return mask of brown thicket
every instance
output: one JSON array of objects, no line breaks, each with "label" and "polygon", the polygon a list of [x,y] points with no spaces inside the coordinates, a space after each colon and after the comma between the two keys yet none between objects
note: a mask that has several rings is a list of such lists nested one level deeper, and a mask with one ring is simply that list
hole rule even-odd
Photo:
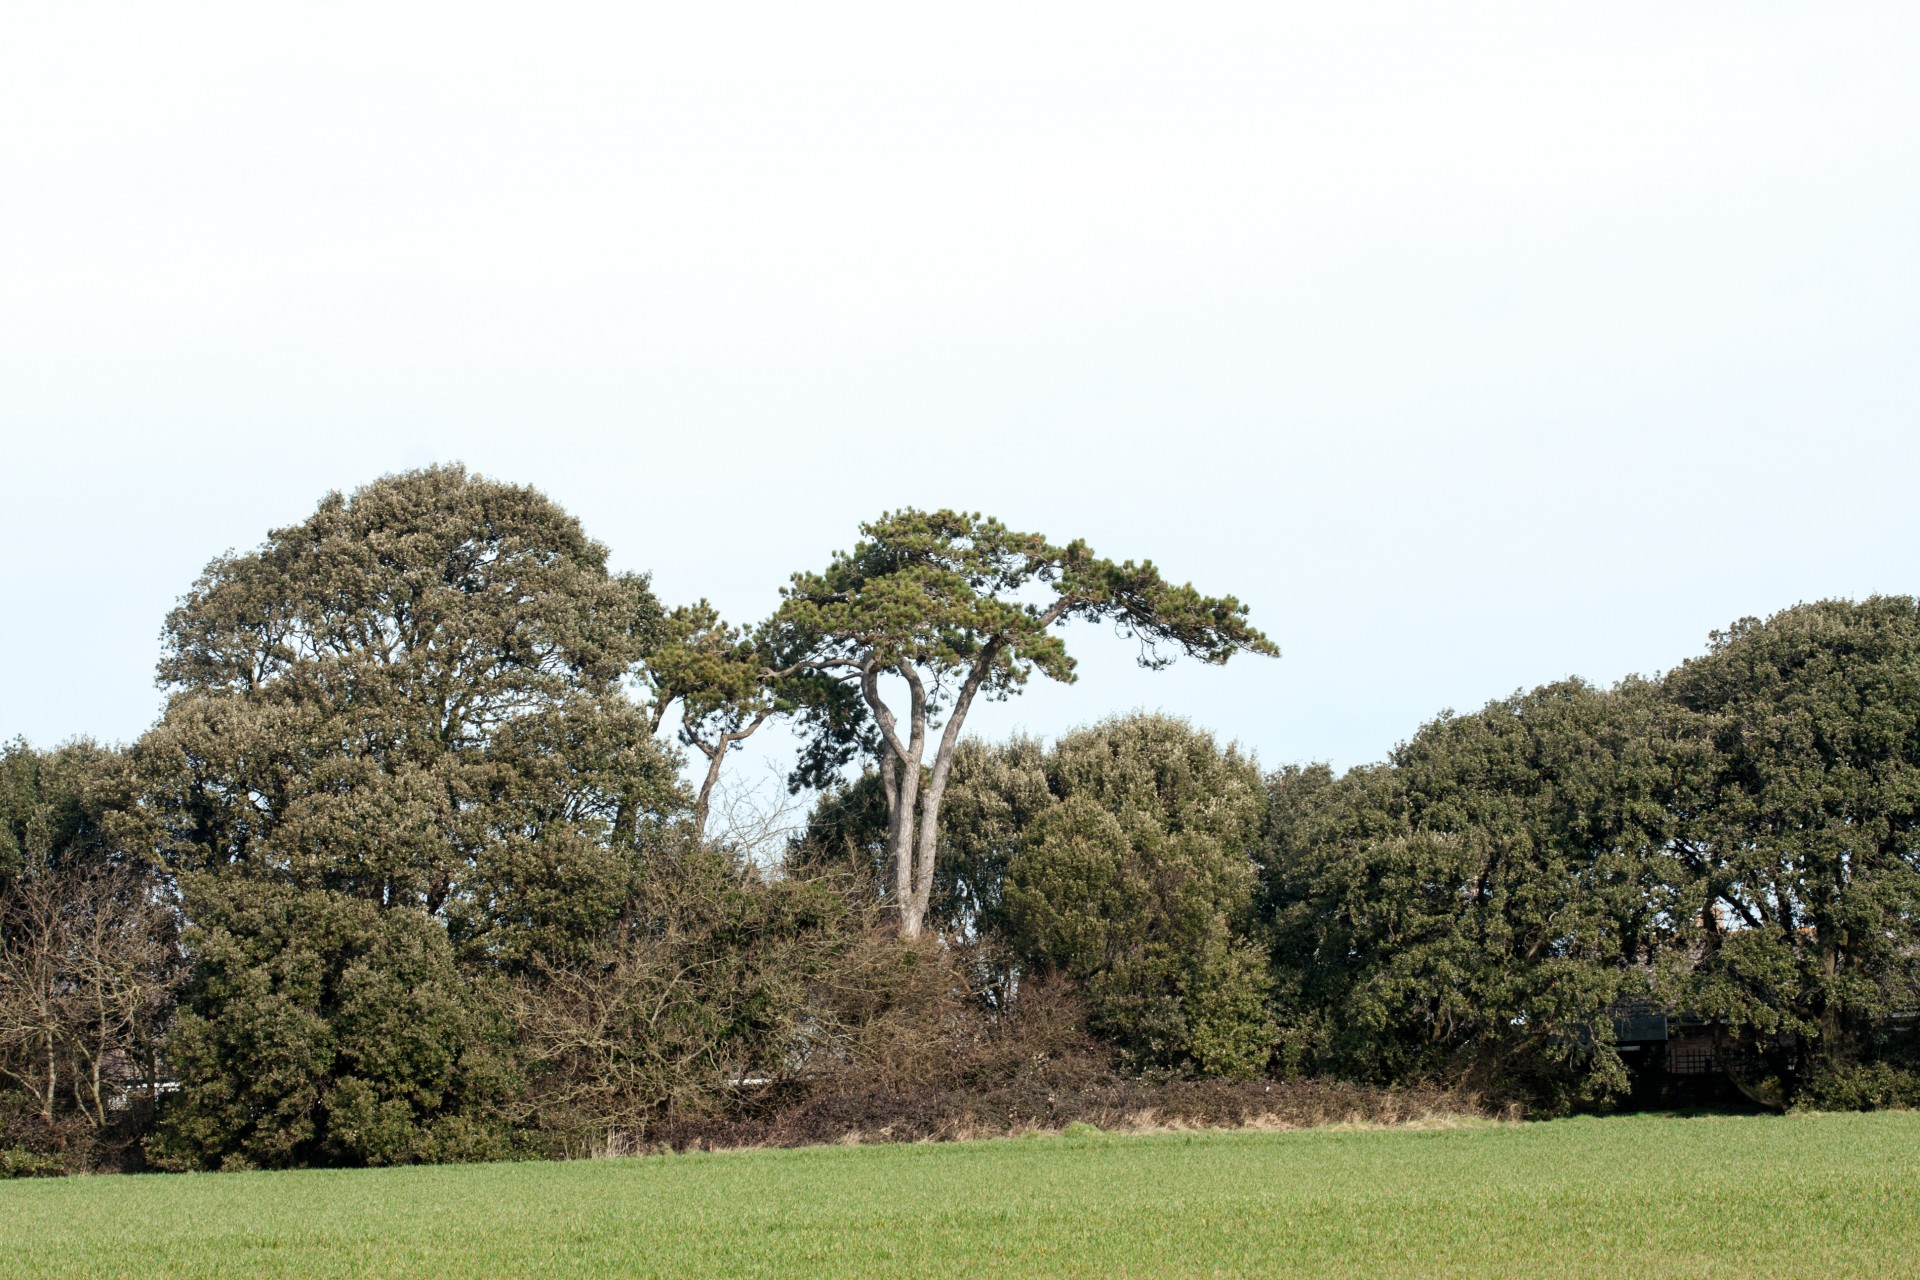
[{"label": "brown thicket", "polygon": [[19,879],[0,895],[0,1082],[8,1086],[7,1107],[0,1114],[0,1152],[29,1152],[51,1170],[137,1161],[136,1135],[158,1098],[160,1040],[183,970],[171,913],[152,878],[135,869],[109,865],[83,870],[61,870]]},{"label": "brown thicket", "polygon": [[850,939],[831,965],[822,966],[783,1069],[767,1076],[732,1076],[709,1105],[663,1109],[629,1126],[607,1126],[586,1149],[591,1154],[629,1154],[652,1149],[720,1148],[861,1142],[961,1140],[1059,1130],[1076,1123],[1112,1130],[1241,1126],[1288,1128],[1337,1123],[1391,1124],[1489,1114],[1476,1097],[1432,1087],[1381,1088],[1326,1080],[1149,1078],[1126,1071],[1111,1044],[1087,1032],[1085,1000],[1074,984],[1062,978],[1028,980],[1002,1009],[982,999],[969,975],[993,969],[968,945],[906,944],[886,935],[868,934]]}]

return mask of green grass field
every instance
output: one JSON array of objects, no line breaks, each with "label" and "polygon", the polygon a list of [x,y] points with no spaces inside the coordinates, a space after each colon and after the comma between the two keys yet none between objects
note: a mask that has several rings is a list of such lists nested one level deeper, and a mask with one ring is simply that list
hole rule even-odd
[{"label": "green grass field", "polygon": [[1920,1114],[1594,1119],[1442,1129],[1046,1137],[941,1145],[845,1147],[577,1162],[354,1171],[105,1177],[0,1183],[0,1272],[10,1277],[125,1276],[340,1277],[759,1275],[1390,1276],[1903,1276],[1920,1274]]}]

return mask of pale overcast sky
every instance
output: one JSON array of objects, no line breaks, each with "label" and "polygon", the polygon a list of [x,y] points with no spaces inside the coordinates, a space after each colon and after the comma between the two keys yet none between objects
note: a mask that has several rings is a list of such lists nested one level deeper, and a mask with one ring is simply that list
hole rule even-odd
[{"label": "pale overcast sky", "polygon": [[304,517],[324,491],[441,459],[544,488],[672,603],[705,594],[741,621],[768,612],[786,575],[852,542],[858,521],[900,504],[972,508],[1247,599],[1285,658],[1146,674],[1103,632],[1075,636],[1085,676],[976,713],[977,731],[1050,733],[1131,706],[1177,710],[1278,762],[1376,760],[1429,716],[1572,673],[1603,681],[1673,666],[1729,620],[1810,598],[1920,590],[1920,5],[1860,3],[1021,5],[369,5],[98,5],[10,4],[0,16],[0,600],[0,736],[132,738],[158,710],[151,675],[162,614],[212,555]]}]

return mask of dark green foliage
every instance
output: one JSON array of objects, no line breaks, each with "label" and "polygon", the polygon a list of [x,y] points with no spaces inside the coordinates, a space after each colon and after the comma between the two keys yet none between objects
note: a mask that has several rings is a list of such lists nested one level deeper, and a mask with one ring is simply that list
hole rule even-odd
[{"label": "dark green foliage", "polygon": [[554,959],[583,954],[602,943],[623,916],[653,851],[680,840],[669,828],[687,802],[667,758],[648,735],[643,717],[618,698],[580,696],[503,723],[490,744],[473,788],[457,793],[475,832],[469,882],[451,894],[445,910],[461,955],[511,969],[521,967],[535,954]]},{"label": "dark green foliage", "polygon": [[1608,1005],[1621,994],[1650,993],[1673,1015],[1705,1023],[1724,1071],[1750,1097],[1769,1104],[1898,1105],[1920,1098],[1913,1012],[1920,1007],[1920,610],[1908,597],[1800,606],[1714,636],[1711,651],[1653,684],[1631,680],[1610,693],[1568,682],[1428,725],[1385,766],[1333,778],[1325,769],[1285,771],[1275,779],[1264,865],[1292,1064],[1379,1079],[1461,1076],[1555,1106],[1608,1099],[1625,1084],[1610,1038]]},{"label": "dark green foliage", "polygon": [[[1264,798],[1254,765],[1181,721],[1158,715],[1116,719],[1070,735],[1048,750],[1026,738],[995,746],[967,743],[958,753],[942,827],[940,877],[931,915],[947,936],[979,940],[987,957],[1003,953],[1011,971],[984,975],[991,993],[1016,989],[1025,976],[1066,975],[1086,993],[1090,1028],[1109,1040],[1136,1069],[1244,1076],[1263,1068],[1273,1042],[1265,952],[1252,942],[1254,874],[1249,858]],[[883,811],[869,781],[822,803],[798,855],[818,861],[835,851],[873,873],[883,855]]]},{"label": "dark green foliage", "polygon": [[306,1164],[384,1164],[497,1156],[509,1149],[501,1117],[512,1088],[508,1025],[490,992],[459,972],[445,928],[415,908],[385,909],[362,898],[239,876],[200,874],[184,878],[194,969],[166,1052],[180,1087],[149,1150],[161,1164],[175,1168],[285,1167]]},{"label": "dark green foliage", "polygon": [[[843,661],[887,670],[905,662],[958,672],[988,651],[980,688],[990,696],[1014,691],[1037,669],[1054,679],[1071,679],[1075,663],[1052,625],[1068,619],[1111,620],[1142,645],[1142,661],[1164,667],[1178,651],[1218,664],[1242,649],[1273,654],[1274,646],[1246,621],[1247,607],[1232,597],[1205,598],[1190,585],[1169,584],[1152,564],[1098,559],[1081,540],[1059,547],[1038,534],[1012,531],[997,520],[952,511],[926,512],[906,509],[862,526],[863,539],[851,552],[837,553],[826,572],[796,574],[770,630],[781,656],[830,668]],[[1045,585],[1050,598],[1044,607],[1009,598],[1035,583]]]},{"label": "dark green foliage", "polygon": [[[823,874],[848,876],[877,895],[884,871],[887,814],[878,779],[870,770],[851,783],[840,782],[822,791],[815,800],[804,828],[789,840],[783,859],[787,874],[806,878]],[[975,747],[972,742],[961,744],[963,754]]]},{"label": "dark green foliage", "polygon": [[967,741],[956,751],[953,785],[942,808],[941,841],[932,911],[949,932],[983,931],[1004,939],[1008,927],[1004,907],[1007,874],[1033,827],[1058,801],[1049,769],[1050,756],[1044,744],[1034,738],[1016,737],[998,745]]},{"label": "dark green foliage", "polygon": [[[1027,826],[1007,866],[1002,909],[1008,941],[1029,966],[1072,975],[1087,991],[1091,1029],[1110,1038],[1139,1068],[1243,1077],[1264,1069],[1274,1041],[1265,951],[1252,941],[1254,873],[1250,859],[1264,803],[1258,772],[1249,761],[1178,719],[1138,715],[1103,723],[1063,738],[1041,762],[1053,801]],[[1010,770],[1009,807],[1034,803]]]},{"label": "dark green foliage", "polygon": [[1685,997],[1755,1055],[1755,1092],[1781,1100],[1800,1096],[1839,1106],[1912,1101],[1920,1092],[1902,1037],[1889,1037],[1885,1020],[1920,1010],[1920,605],[1908,597],[1877,597],[1857,604],[1835,600],[1794,607],[1761,622],[1750,618],[1713,637],[1711,650],[1668,676],[1668,695],[1692,717],[1684,725],[1692,750],[1675,850],[1687,940],[1698,957]]},{"label": "dark green foliage", "polygon": [[[1004,938],[1006,925],[1002,905],[1007,870],[1030,825],[1057,802],[1046,773],[1046,747],[1035,738],[1016,737],[998,745],[964,739],[956,748],[952,783],[942,807],[941,837],[928,921],[942,936]],[[883,882],[886,862],[887,810],[878,777],[871,770],[852,782],[829,789],[819,797],[801,834],[786,852],[788,870],[799,875],[850,874],[877,894]]]},{"label": "dark green foliage", "polygon": [[797,709],[780,682],[768,679],[769,656],[758,639],[723,621],[713,606],[703,599],[695,605],[676,608],[662,621],[659,640],[648,655],[643,677],[651,695],[650,730],[658,733],[670,711],[677,710],[680,720],[678,739],[707,758],[708,766],[694,801],[694,826],[702,830],[727,754],[778,713]]},{"label": "dark green foliage", "polygon": [[1611,693],[1569,681],[1491,704],[1477,715],[1437,719],[1395,752],[1390,766],[1356,770],[1336,781],[1324,768],[1284,770],[1276,775],[1262,868],[1286,998],[1287,1058],[1296,1069],[1340,1072],[1368,1079],[1460,1078],[1555,1105],[1607,1099],[1625,1087],[1625,1072],[1612,1043],[1609,1007],[1621,994],[1648,989],[1656,965],[1670,954],[1672,893],[1666,885],[1664,767],[1656,744],[1653,690],[1633,682]]},{"label": "dark green foliage", "polygon": [[0,892],[4,892],[19,876],[101,864],[115,859],[116,847],[109,829],[114,811],[124,805],[126,780],[119,753],[82,739],[42,752],[19,739],[0,745]]}]

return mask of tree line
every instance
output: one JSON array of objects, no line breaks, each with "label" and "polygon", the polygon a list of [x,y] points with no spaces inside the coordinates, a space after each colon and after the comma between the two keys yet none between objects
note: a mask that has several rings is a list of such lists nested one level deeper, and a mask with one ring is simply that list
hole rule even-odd
[{"label": "tree line", "polygon": [[[161,719],[132,745],[0,750],[0,1165],[21,1173],[82,1167],[249,1168],[569,1154],[735,1126],[784,1108],[880,1115],[1034,1084],[1049,1098],[1074,1086],[1061,1063],[1140,1090],[1211,1080],[1341,1080],[1372,1088],[1441,1087],[1548,1111],[1616,1105],[1632,1087],[1614,1017],[1633,1001],[1706,1025],[1739,1088],[1766,1105],[1908,1105],[1920,1099],[1911,1023],[1920,1006],[1920,605],[1908,597],[1822,602],[1735,624],[1670,674],[1602,688],[1567,680],[1428,723],[1377,767],[1271,771],[1174,716],[1121,716],[1048,742],[963,737],[975,701],[1015,695],[1032,673],[1072,680],[1062,626],[1102,619],[1137,644],[1143,665],[1278,653],[1238,602],[966,512],[889,512],[822,570],[795,574],[768,620],[736,626],[705,602],[669,608],[539,492],[441,466],[383,478],[208,566],[164,623]],[[776,718],[799,732],[790,785],[817,800],[772,866],[707,828],[730,753]]]}]

